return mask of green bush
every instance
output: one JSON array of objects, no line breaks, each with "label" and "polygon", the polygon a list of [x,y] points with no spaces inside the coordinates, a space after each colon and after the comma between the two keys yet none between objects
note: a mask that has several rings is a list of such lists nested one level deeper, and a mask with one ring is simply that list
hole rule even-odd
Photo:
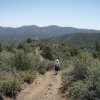
[{"label": "green bush", "polygon": [[52,52],[50,47],[44,47],[43,49],[42,56],[46,59],[53,60],[53,57]]},{"label": "green bush", "polygon": [[23,71],[19,73],[19,74],[23,81],[29,84],[33,82],[35,77],[35,72],[28,70],[30,71]]},{"label": "green bush", "polygon": [[70,51],[70,55],[73,57],[78,55],[79,54],[79,50],[75,48],[72,48]]},{"label": "green bush", "polygon": [[14,49],[10,46],[5,47],[8,49],[6,50],[12,52],[13,50]]},{"label": "green bush", "polygon": [[87,76],[88,72],[88,68],[90,65],[89,66],[90,63],[88,59],[86,58],[80,58],[82,59],[78,58],[75,58],[75,60],[73,64],[74,64],[73,67],[73,71],[70,73],[73,75],[74,79],[74,81],[81,80],[85,79]]},{"label": "green bush", "polygon": [[22,49],[25,53],[29,53],[32,52],[32,51],[34,47],[32,46],[34,46],[31,42],[30,44],[26,42],[22,42],[18,43],[17,49],[19,49],[17,50]]},{"label": "green bush", "polygon": [[6,46],[7,51],[13,52],[16,47],[17,46],[13,43],[10,44]]},{"label": "green bush", "polygon": [[27,41],[27,43],[31,43],[32,42],[31,38],[28,38]]},{"label": "green bush", "polygon": [[44,61],[42,62],[40,62],[38,66],[38,72],[41,74],[45,74],[46,70],[45,63]]},{"label": "green bush", "polygon": [[3,50],[3,48],[0,42],[0,52],[4,51]]},{"label": "green bush", "polygon": [[91,91],[95,91],[95,93],[94,97],[96,97],[100,98],[100,94],[99,96],[100,92],[100,61],[99,60],[96,60],[92,61],[92,64],[90,70],[89,68],[90,71],[89,76],[90,77],[86,79],[91,83],[90,88]]},{"label": "green bush", "polygon": [[52,61],[46,61],[46,71],[49,71],[54,69],[54,62]]},{"label": "green bush", "polygon": [[[73,61],[73,64],[72,65],[69,65],[69,67],[65,69],[65,71],[63,72],[63,75],[62,75],[63,76],[63,79],[66,79],[64,80],[65,83],[64,84],[65,84],[64,86],[68,85],[69,84],[73,83],[74,82],[79,80],[83,80],[86,79],[87,75],[88,75],[88,66],[89,66],[89,63],[87,63],[88,59],[85,58],[76,58],[75,56],[74,59],[72,60]],[[67,65],[68,66],[68,65]],[[67,81],[66,81],[67,80]]]},{"label": "green bush", "polygon": [[93,57],[95,58],[99,57],[98,56],[97,52],[93,52]]},{"label": "green bush", "polygon": [[31,61],[28,56],[27,54],[22,51],[19,51],[19,52],[15,54],[14,60],[13,64],[14,62],[13,66],[18,70],[22,70],[20,71],[27,70],[31,69],[32,65],[31,66]]},{"label": "green bush", "polygon": [[63,89],[62,87],[63,92],[65,92],[66,97],[67,95],[68,100],[95,100],[100,99],[100,94],[99,96],[100,92],[100,63],[98,59],[94,59],[90,57],[84,56],[82,54],[82,57],[78,58],[75,57],[73,61],[73,65],[69,66],[68,68],[64,70],[62,77],[63,83]]},{"label": "green bush", "polygon": [[73,71],[73,66],[69,65],[71,66],[63,70],[62,75],[62,82],[63,88],[62,86],[62,90],[64,93],[67,89],[74,81],[73,82],[74,78],[72,74],[71,76],[71,72]]},{"label": "green bush", "polygon": [[33,54],[32,59],[32,63],[31,61],[32,67],[32,68],[34,71],[38,71],[38,68],[40,60],[39,56],[35,57]]},{"label": "green bush", "polygon": [[94,44],[96,45],[96,50],[99,51],[100,51],[100,41],[98,41]]},{"label": "green bush", "polygon": [[81,81],[78,81],[74,83],[68,88],[68,90],[67,94],[66,94],[69,100],[91,100],[90,97],[91,93],[92,94],[88,89],[87,85],[85,84]]},{"label": "green bush", "polygon": [[95,58],[99,58],[100,60],[100,41],[98,41],[95,43],[96,47],[96,51],[94,52],[93,53],[93,57]]},{"label": "green bush", "polygon": [[25,53],[29,53],[33,51],[32,50],[30,46],[26,44],[24,44],[23,50]]},{"label": "green bush", "polygon": [[22,84],[21,80],[20,80],[17,78],[13,76],[9,77],[5,80],[2,81],[1,86],[1,90],[3,93],[4,94],[10,97],[15,98],[17,94],[21,89],[21,84]]},{"label": "green bush", "polygon": [[23,49],[24,48],[24,44],[21,42],[19,43],[18,44],[17,49]]}]

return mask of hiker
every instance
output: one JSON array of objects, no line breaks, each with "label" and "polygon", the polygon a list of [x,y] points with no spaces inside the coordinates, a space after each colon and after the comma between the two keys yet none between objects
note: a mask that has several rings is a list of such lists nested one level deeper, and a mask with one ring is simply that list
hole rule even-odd
[{"label": "hiker", "polygon": [[60,65],[59,58],[55,60],[57,61],[54,62],[55,71],[55,75],[57,75],[57,74],[60,69]]}]

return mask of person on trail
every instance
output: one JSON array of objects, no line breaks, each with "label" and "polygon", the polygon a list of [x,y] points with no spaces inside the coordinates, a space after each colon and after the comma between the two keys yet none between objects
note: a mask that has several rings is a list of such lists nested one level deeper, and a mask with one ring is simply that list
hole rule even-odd
[{"label": "person on trail", "polygon": [[54,62],[55,71],[56,76],[57,74],[60,69],[60,63],[59,58],[55,60],[57,61]]}]

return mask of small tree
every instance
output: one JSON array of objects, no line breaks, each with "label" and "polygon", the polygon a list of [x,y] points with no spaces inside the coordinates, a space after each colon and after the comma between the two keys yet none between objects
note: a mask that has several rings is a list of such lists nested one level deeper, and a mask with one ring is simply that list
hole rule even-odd
[{"label": "small tree", "polygon": [[17,49],[23,49],[24,47],[24,43],[20,42],[17,47]]},{"label": "small tree", "polygon": [[0,51],[1,53],[3,49],[1,43],[0,44]]},{"label": "small tree", "polygon": [[23,51],[19,51],[19,52],[15,54],[14,61],[14,68],[15,66],[17,70],[19,70],[24,71],[22,70],[27,70],[31,69],[31,61],[26,53],[22,52]]},{"label": "small tree", "polygon": [[70,53],[72,57],[77,56],[79,52],[78,49],[74,48],[73,47],[70,51]]},{"label": "small tree", "polygon": [[46,59],[53,60],[53,57],[52,52],[50,47],[44,47],[42,54],[42,56]]},{"label": "small tree", "polygon": [[96,44],[96,50],[99,51],[100,51],[100,41],[97,41]]},{"label": "small tree", "polygon": [[27,41],[27,43],[31,43],[32,42],[31,38],[28,38]]},{"label": "small tree", "polygon": [[96,49],[95,56],[93,53],[94,58],[100,58],[100,41],[98,41],[94,44],[96,45]]},{"label": "small tree", "polygon": [[14,45],[16,44],[12,43],[11,44],[6,46],[7,51],[8,51],[12,52],[16,46]]}]

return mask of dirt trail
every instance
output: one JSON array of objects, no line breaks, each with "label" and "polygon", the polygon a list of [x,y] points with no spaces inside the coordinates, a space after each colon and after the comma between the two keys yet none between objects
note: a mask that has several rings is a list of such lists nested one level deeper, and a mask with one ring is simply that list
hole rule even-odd
[{"label": "dirt trail", "polygon": [[[60,92],[61,84],[62,80],[61,82],[61,77],[60,72],[58,75],[54,75],[54,71],[49,71],[48,73],[47,71],[45,75],[37,75],[37,76],[33,83],[25,88],[25,89],[20,92],[16,99],[17,100],[64,100],[64,98],[62,98],[62,96]],[[39,52],[39,48],[36,48],[36,56],[39,56],[40,60],[41,63],[43,60],[44,60],[42,56],[41,56]]]},{"label": "dirt trail", "polygon": [[[61,86],[61,82],[62,82],[60,73],[59,71],[58,75],[53,75],[56,73],[53,71],[48,71],[50,72],[46,72],[45,75],[40,75],[38,74],[36,78],[32,84],[30,85],[26,84],[26,85],[24,84],[23,89],[20,93],[19,91],[18,97],[17,95],[16,100],[64,100],[66,99],[62,98],[62,95],[60,91]],[[41,62],[45,59],[40,55],[39,54],[39,48],[36,48],[36,56],[39,56],[40,59],[40,63]],[[7,100],[9,99],[4,99]]]},{"label": "dirt trail", "polygon": [[44,76],[40,75],[38,75],[36,79],[33,83],[34,84],[32,84],[24,89],[24,90],[21,91],[17,97],[16,100],[64,100],[62,97],[60,92],[59,89],[61,86],[61,78],[60,74],[56,75],[55,76],[53,71],[50,72],[47,72]]}]

